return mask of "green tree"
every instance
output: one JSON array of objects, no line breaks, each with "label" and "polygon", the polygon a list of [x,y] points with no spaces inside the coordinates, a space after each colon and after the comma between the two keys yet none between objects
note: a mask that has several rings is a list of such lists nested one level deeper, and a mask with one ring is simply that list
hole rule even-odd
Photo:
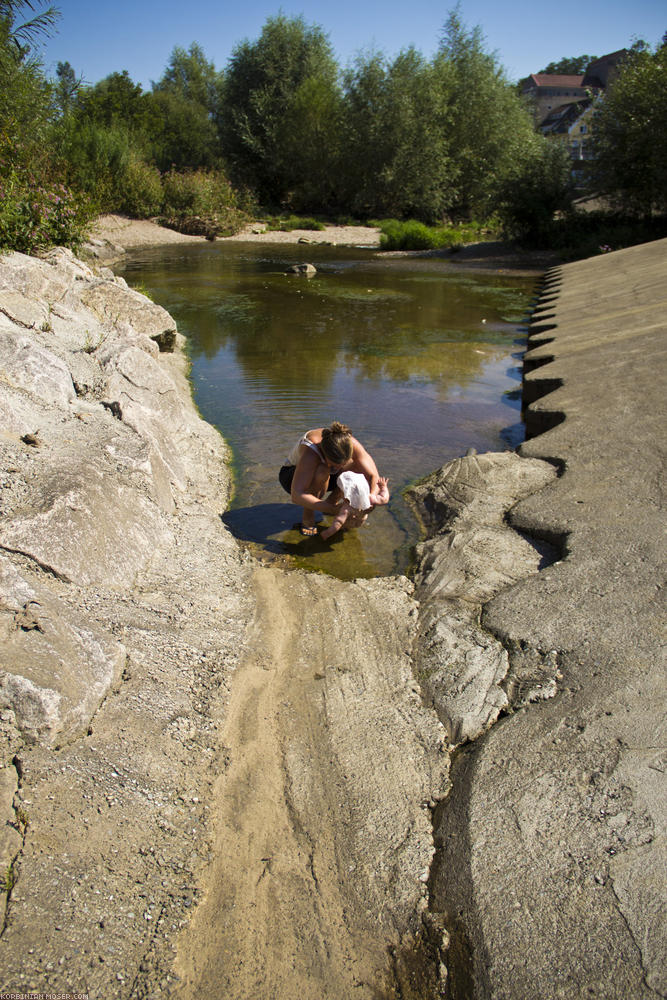
[{"label": "green tree", "polygon": [[455,197],[448,136],[452,79],[450,67],[442,63],[429,64],[414,48],[402,52],[389,64],[382,55],[375,53],[358,57],[353,67],[344,75],[344,148],[346,153],[343,169],[345,201],[350,210],[363,217],[373,215],[406,217],[411,216],[431,222],[441,219]]},{"label": "green tree", "polygon": [[566,145],[555,143],[535,134],[515,172],[507,177],[499,187],[497,209],[507,235],[518,238],[531,245],[547,246],[554,236],[556,216],[570,210],[572,205],[573,189],[570,158]]},{"label": "green tree", "polygon": [[515,89],[508,81],[495,56],[485,51],[480,27],[468,31],[462,23],[457,9],[451,12],[445,26],[439,51],[435,60],[448,66],[453,82],[450,110],[449,140],[457,191],[454,213],[462,217],[483,216],[492,211],[498,190],[516,171],[517,166],[533,146],[533,127],[531,118]]},{"label": "green tree", "polygon": [[114,72],[91,87],[80,88],[77,101],[77,116],[80,121],[108,128],[123,128],[131,132],[142,133],[145,127],[148,110],[148,95],[143,92],[141,85],[133,82],[126,69],[121,72]]},{"label": "green tree", "polygon": [[221,112],[223,77],[205,57],[200,46],[193,42],[188,50],[176,46],[172,52],[169,63],[160,81],[153,84],[147,127],[153,158],[161,170],[206,167],[215,166],[220,160],[221,153],[218,128]]},{"label": "green tree", "polygon": [[607,196],[620,207],[639,214],[648,215],[655,211],[667,212],[667,48],[661,46],[654,52],[644,49],[633,51],[621,69],[619,75],[605,94],[595,119],[593,139],[594,149],[593,181],[600,193]]},{"label": "green tree", "polygon": [[74,69],[67,60],[66,62],[58,62],[56,71],[57,79],[54,89],[54,97],[61,114],[65,116],[69,114],[73,108],[81,85],[81,80],[77,78]]},{"label": "green tree", "polygon": [[215,125],[204,106],[172,90],[158,90],[150,95],[144,134],[146,148],[149,156],[162,171],[170,169],[192,169],[215,166],[220,160],[220,145]]},{"label": "green tree", "polygon": [[35,46],[42,37],[51,35],[60,16],[60,11],[54,6],[48,6],[41,0],[0,0],[0,28],[3,28],[5,41],[18,55],[22,57]]},{"label": "green tree", "polygon": [[277,206],[285,203],[312,178],[313,162],[321,162],[324,152],[334,140],[339,104],[337,92],[338,69],[327,37],[319,26],[308,26],[302,18],[288,18],[281,14],[266,21],[258,40],[241,42],[233,51],[225,76],[222,130],[223,150],[237,182],[252,187],[264,203]]},{"label": "green tree", "polygon": [[221,72],[216,71],[214,64],[207,60],[202,49],[197,43],[193,42],[188,51],[178,46],[173,49],[169,62],[160,81],[153,84],[153,92],[163,92],[172,93],[203,106],[214,120],[219,115],[224,77]]},{"label": "green tree", "polygon": [[[0,250],[9,249],[31,252],[58,243],[74,245],[80,240],[87,217],[87,207],[63,185],[60,165],[54,156],[50,141],[53,110],[53,89],[45,78],[34,49],[41,36],[53,27],[57,14],[54,8],[48,8],[40,14],[35,12],[40,5],[16,0],[0,0]],[[25,21],[26,8],[36,15]]]},{"label": "green tree", "polygon": [[538,72],[542,74],[565,75],[584,75],[589,64],[595,61],[598,57],[584,54],[577,57],[564,57],[557,61],[550,62],[545,68]]}]

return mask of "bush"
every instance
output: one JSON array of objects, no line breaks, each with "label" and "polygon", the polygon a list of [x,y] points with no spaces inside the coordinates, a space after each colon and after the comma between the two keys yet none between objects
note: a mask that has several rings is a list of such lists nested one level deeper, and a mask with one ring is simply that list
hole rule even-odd
[{"label": "bush", "polygon": [[134,218],[149,218],[158,214],[161,210],[164,196],[162,180],[159,172],[156,167],[146,163],[132,152],[128,162],[121,194],[122,199],[119,205],[119,210]]},{"label": "bush", "polygon": [[162,210],[166,216],[214,216],[224,210],[237,207],[237,197],[228,179],[222,171],[206,170],[189,171],[181,173],[172,170],[163,176],[163,203]]},{"label": "bush", "polygon": [[75,196],[64,184],[43,182],[29,175],[22,175],[11,169],[5,177],[0,176],[0,251],[14,250],[29,254],[44,250],[52,246],[61,245],[76,249],[84,238],[86,226],[90,219],[89,206],[85,200]]},{"label": "bush", "polygon": [[126,180],[132,155],[131,141],[127,131],[120,127],[109,128],[92,123],[66,123],[58,137],[58,151],[66,166],[68,183],[77,190],[85,191],[99,211],[119,211],[123,200]]},{"label": "bush", "polygon": [[275,231],[282,231],[289,232],[297,229],[321,231],[327,227],[324,223],[312,217],[302,217],[293,215],[286,217],[276,217],[270,218],[267,222],[267,229]]},{"label": "bush", "polygon": [[401,221],[394,219],[375,222],[381,230],[380,247],[385,250],[438,250],[457,247],[466,242],[471,242],[489,234],[490,230],[481,223],[467,223],[456,226],[446,226],[430,227],[416,220]]},{"label": "bush", "polygon": [[10,130],[0,134],[0,251],[14,250],[26,253],[34,253],[56,245],[64,245],[76,249],[85,236],[85,229],[92,216],[91,208],[88,199],[74,194],[72,190],[60,181],[56,170],[40,144],[19,143]]}]

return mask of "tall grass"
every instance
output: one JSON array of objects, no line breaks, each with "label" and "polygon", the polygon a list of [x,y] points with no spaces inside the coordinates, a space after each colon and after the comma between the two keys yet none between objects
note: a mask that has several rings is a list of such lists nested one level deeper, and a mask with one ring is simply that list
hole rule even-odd
[{"label": "tall grass", "polygon": [[323,231],[326,227],[324,223],[313,217],[304,217],[293,215],[288,216],[283,216],[271,217],[266,220],[268,230],[289,232],[298,229],[319,231]]},{"label": "tall grass", "polygon": [[489,236],[494,230],[487,225],[475,222],[458,225],[429,226],[417,220],[402,221],[394,219],[384,219],[375,223],[381,229],[380,245],[383,250],[401,250],[408,251],[453,249],[467,242],[473,242]]}]

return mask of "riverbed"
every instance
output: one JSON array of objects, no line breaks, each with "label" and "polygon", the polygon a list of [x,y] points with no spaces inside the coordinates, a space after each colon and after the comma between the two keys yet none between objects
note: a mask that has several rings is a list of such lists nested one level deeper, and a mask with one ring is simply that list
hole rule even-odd
[{"label": "riverbed", "polygon": [[[134,250],[122,272],[130,284],[145,290],[174,316],[188,341],[195,401],[204,418],[220,430],[233,452],[234,498],[224,518],[234,533],[262,558],[277,558],[346,579],[405,572],[420,529],[403,499],[402,490],[434,468],[474,447],[478,451],[514,449],[524,438],[520,412],[520,356],[526,336],[522,326],[534,291],[535,276],[509,273],[456,273],[448,260],[422,256],[378,254],[376,248],[218,241],[214,244],[200,243]],[[303,538],[298,531],[299,511],[277,484],[277,471],[296,440],[306,430],[334,419],[345,421],[373,455],[382,474],[389,477],[392,499],[388,509],[376,512],[364,528],[336,536],[331,543]],[[312,279],[285,274],[290,265],[308,260],[318,271]]]}]

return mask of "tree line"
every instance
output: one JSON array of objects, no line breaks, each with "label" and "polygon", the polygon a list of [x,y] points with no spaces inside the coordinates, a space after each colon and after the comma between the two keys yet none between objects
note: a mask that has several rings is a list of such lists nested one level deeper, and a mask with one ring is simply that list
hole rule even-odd
[{"label": "tree line", "polygon": [[0,0],[0,246],[9,244],[11,227],[28,229],[35,214],[75,228],[86,212],[119,211],[138,217],[201,215],[224,217],[231,226],[245,212],[262,209],[340,217],[417,219],[429,224],[499,216],[511,232],[533,231],[566,205],[571,193],[567,152],[536,134],[530,112],[493,54],[486,51],[481,28],[466,28],[457,8],[449,14],[435,55],[430,60],[411,47],[390,58],[379,52],[362,52],[348,69],[340,70],[324,29],[282,14],[268,18],[258,38],[237,44],[224,70],[218,70],[197,43],[174,49],[162,77],[146,91],[121,70],[92,85],[83,85],[71,63],[59,63],[55,80],[47,79],[35,55],[37,35],[50,29],[59,12],[37,0]]}]

